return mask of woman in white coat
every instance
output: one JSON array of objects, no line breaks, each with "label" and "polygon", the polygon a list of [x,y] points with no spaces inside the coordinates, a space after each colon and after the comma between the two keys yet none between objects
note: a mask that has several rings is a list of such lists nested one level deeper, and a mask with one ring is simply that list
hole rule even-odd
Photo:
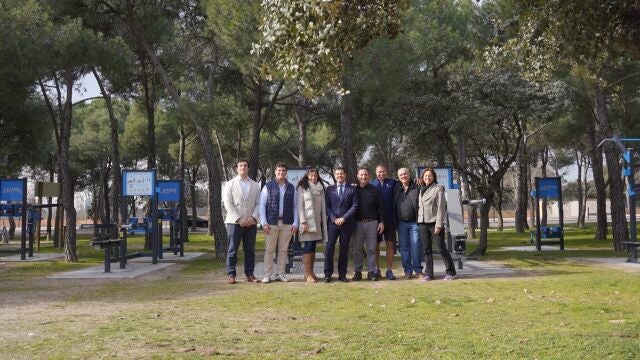
[{"label": "woman in white coat", "polygon": [[456,276],[456,272],[454,263],[445,243],[444,230],[444,226],[446,214],[446,207],[445,196],[442,188],[437,185],[437,177],[434,168],[425,168],[422,172],[419,181],[420,188],[418,204],[418,226],[421,238],[424,245],[424,249],[426,261],[425,274],[422,280],[427,281],[434,279],[434,269],[432,249],[435,241],[446,268],[446,274],[443,280],[453,280]]},{"label": "woman in white coat", "polygon": [[314,168],[310,168],[297,185],[298,202],[297,207],[300,224],[299,231],[299,239],[303,245],[303,249],[304,277],[307,282],[315,282],[319,279],[315,276],[314,268],[316,245],[320,242],[327,242],[327,220],[325,201],[325,190],[324,185],[320,179],[318,171]]}]

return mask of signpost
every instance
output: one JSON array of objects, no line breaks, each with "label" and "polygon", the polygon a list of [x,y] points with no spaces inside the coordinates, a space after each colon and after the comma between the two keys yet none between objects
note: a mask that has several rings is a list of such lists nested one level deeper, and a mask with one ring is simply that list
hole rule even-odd
[{"label": "signpost", "polygon": [[[457,184],[454,184],[453,177],[453,167],[435,167],[433,168],[435,171],[437,180],[437,184],[443,186],[447,190],[454,189],[458,189]],[[416,177],[420,177],[421,173],[428,166],[416,166]]]},{"label": "signpost", "polygon": [[[21,243],[20,252],[21,260],[26,260],[27,223],[27,178],[21,179],[0,179],[0,202],[7,202],[7,205],[13,205],[16,203],[20,203],[21,211],[21,225],[22,229],[21,234]],[[30,243],[29,253],[29,257],[33,257],[33,247]]]},{"label": "signpost", "polygon": [[[157,229],[158,195],[156,179],[156,169],[147,171],[135,170],[122,170],[122,176],[123,182],[122,193],[123,197],[140,196],[149,196],[151,200],[150,219],[150,225],[149,234],[152,253],[152,263],[155,264],[158,262],[159,243],[157,235]],[[123,206],[126,206],[126,201],[123,201]]]},{"label": "signpost", "polygon": [[542,230],[540,220],[540,201],[542,198],[551,199],[557,199],[559,210],[559,234],[555,234],[551,232],[549,227],[546,227],[547,237],[553,237],[558,236],[559,240],[560,250],[564,250],[563,209],[561,179],[560,177],[555,177],[543,178],[535,177],[535,187],[536,189],[534,193],[536,205],[535,214],[536,212],[536,247],[537,251],[541,251],[542,241]]}]

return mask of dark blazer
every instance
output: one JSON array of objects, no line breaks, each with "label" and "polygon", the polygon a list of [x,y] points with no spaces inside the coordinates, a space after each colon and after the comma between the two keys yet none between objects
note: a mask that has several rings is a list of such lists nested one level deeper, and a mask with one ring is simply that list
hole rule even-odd
[{"label": "dark blazer", "polygon": [[335,220],[341,217],[345,219],[345,223],[343,227],[349,228],[355,225],[355,221],[358,209],[359,199],[356,189],[352,186],[348,184],[345,184],[342,201],[338,195],[336,184],[328,187],[325,194],[326,200],[326,210],[328,218],[329,218],[328,225],[335,227]]}]

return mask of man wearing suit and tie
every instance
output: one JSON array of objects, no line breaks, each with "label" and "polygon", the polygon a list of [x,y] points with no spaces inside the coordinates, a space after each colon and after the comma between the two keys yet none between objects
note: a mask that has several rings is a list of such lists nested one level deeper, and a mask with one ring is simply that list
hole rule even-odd
[{"label": "man wearing suit and tie", "polygon": [[355,219],[358,209],[359,200],[356,190],[350,185],[346,183],[346,174],[344,168],[340,167],[334,170],[334,176],[336,180],[336,184],[328,187],[326,193],[326,210],[328,217],[328,241],[325,251],[325,264],[324,262],[325,283],[330,283],[334,267],[333,262],[336,243],[339,237],[340,246],[339,253],[338,268],[339,280],[343,282],[348,282],[346,275],[348,259],[350,238],[356,224]]},{"label": "man wearing suit and tie", "polygon": [[231,285],[236,283],[236,273],[237,253],[242,239],[245,254],[244,259],[244,269],[247,282],[258,282],[254,275],[255,257],[255,248],[257,229],[257,222],[259,218],[259,202],[260,188],[259,184],[248,177],[249,165],[248,161],[244,160],[240,160],[236,165],[236,170],[238,175],[227,183],[222,195],[225,209],[227,213],[225,221],[226,229],[229,240],[229,245],[226,262],[228,281]]}]

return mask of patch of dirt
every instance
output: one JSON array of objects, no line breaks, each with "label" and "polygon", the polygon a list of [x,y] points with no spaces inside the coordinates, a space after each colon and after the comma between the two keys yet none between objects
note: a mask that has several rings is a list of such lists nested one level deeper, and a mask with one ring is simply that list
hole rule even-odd
[{"label": "patch of dirt", "polygon": [[617,270],[629,273],[640,273],[640,263],[634,263],[624,262],[624,260],[616,260],[612,258],[577,258],[565,258],[569,262],[584,265],[595,266],[604,268],[608,269]]}]

